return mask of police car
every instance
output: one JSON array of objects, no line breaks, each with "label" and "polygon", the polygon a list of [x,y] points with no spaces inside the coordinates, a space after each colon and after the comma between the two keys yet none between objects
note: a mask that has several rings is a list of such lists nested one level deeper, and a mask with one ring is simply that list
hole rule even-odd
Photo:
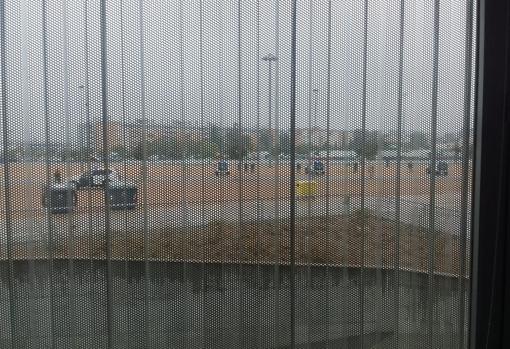
[{"label": "police car", "polygon": [[82,174],[82,175],[71,180],[71,182],[77,190],[84,188],[99,187],[103,187],[108,179],[111,182],[120,180],[118,173],[111,169],[108,170],[108,175],[106,169],[93,169]]}]

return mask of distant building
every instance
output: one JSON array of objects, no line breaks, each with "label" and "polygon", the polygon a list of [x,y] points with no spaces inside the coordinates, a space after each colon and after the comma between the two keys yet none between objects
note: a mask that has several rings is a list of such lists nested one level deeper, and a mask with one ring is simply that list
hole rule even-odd
[{"label": "distant building", "polygon": [[[354,161],[357,157],[357,155],[355,151],[349,150],[330,150],[329,155],[329,159],[334,160],[343,160]],[[322,159],[326,159],[328,156],[328,152],[326,151],[320,151],[318,156]]]},{"label": "distant building", "polygon": [[377,158],[379,159],[386,160],[394,160],[398,159],[398,154],[397,150],[382,150],[377,154]]},{"label": "distant building", "polygon": [[[329,129],[329,143],[331,148],[336,149],[342,149],[347,147],[349,143],[352,138],[352,134],[350,131],[335,129]],[[327,143],[328,137],[328,131],[324,128],[317,128],[312,130],[310,135],[312,147],[321,147]],[[299,146],[308,144],[309,131],[308,128],[296,128],[296,145]]]},{"label": "distant building", "polygon": [[[72,143],[67,147],[65,143],[57,142],[32,141],[28,142],[19,141],[10,144],[9,157],[10,161],[21,161],[26,160],[30,161],[35,160],[43,160],[47,157],[50,162],[60,161],[65,158],[66,155],[72,153],[75,149]],[[3,157],[1,162],[4,162]]]},{"label": "distant building", "polygon": [[[107,137],[110,149],[121,148],[132,149],[142,142],[144,127],[146,134],[145,134],[147,142],[154,142],[172,139],[184,139],[188,141],[192,140],[196,141],[206,137],[206,130],[202,131],[196,124],[187,124],[183,126],[181,122],[174,120],[166,123],[147,121],[145,126],[140,118],[134,122],[124,123],[120,121],[110,121],[107,126]],[[93,153],[101,153],[103,148],[103,122],[97,121],[89,124],[83,123],[79,125],[79,137],[81,146],[86,146],[90,136],[91,148]]]},{"label": "distant building", "polygon": [[409,160],[425,160],[430,158],[430,153],[432,152],[428,149],[419,149],[417,150],[413,150],[405,152],[402,154],[402,158]]},{"label": "distant building", "polygon": [[[141,120],[126,123],[116,120],[108,122],[107,135],[110,150],[122,149],[131,150],[138,146],[142,140],[144,126],[146,130],[146,138],[148,142],[154,142],[171,139],[188,142],[208,139],[210,131],[210,125],[202,129],[197,122],[183,124],[177,120],[172,120],[167,123],[149,121],[144,125]],[[103,125],[100,120],[89,124],[83,123],[78,126],[78,136],[80,147],[85,148],[90,140],[92,154],[101,154],[103,149]],[[346,149],[352,139],[352,131],[332,129],[329,132],[329,143],[332,150]],[[328,139],[328,131],[323,128],[313,129],[311,135],[312,145],[315,149],[324,147]],[[258,130],[252,127],[242,128],[242,133],[248,137],[250,144],[250,149],[256,149],[257,142],[263,135],[263,129]],[[296,146],[308,145],[308,128],[296,128]],[[227,135],[231,125],[218,132]],[[273,142],[276,141],[276,131],[272,130]],[[281,129],[280,134],[287,133],[289,129]]]},{"label": "distant building", "polygon": [[259,152],[252,152],[247,155],[247,160],[255,160],[259,159],[261,160],[265,160],[270,158],[270,153],[266,151],[261,151]]}]

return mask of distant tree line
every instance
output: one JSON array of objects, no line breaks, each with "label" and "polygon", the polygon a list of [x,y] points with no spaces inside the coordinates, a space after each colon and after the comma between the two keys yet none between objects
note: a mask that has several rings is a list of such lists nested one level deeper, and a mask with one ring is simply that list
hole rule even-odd
[{"label": "distant tree line", "polygon": [[[194,158],[198,159],[221,158],[238,160],[243,159],[251,152],[265,152],[275,157],[281,154],[290,155],[290,131],[282,130],[276,134],[266,129],[260,129],[257,133],[253,132],[249,135],[235,124],[225,128],[211,122],[200,134],[190,132],[183,135],[174,134],[147,141],[145,147],[140,140],[128,140],[129,144],[125,145],[111,145],[109,151],[112,160],[149,158],[172,159]],[[296,154],[300,155],[313,154],[326,150],[353,150],[359,158],[374,159],[379,151],[396,150],[397,135],[374,130],[366,130],[356,129],[350,132],[349,142],[334,145],[331,141],[329,146],[324,139],[312,139],[308,145],[308,139],[302,140],[296,146]],[[101,157],[101,149],[88,150],[84,145],[65,148],[51,149],[48,153],[53,160],[89,161],[93,155]],[[13,147],[1,155],[0,159],[8,158],[11,162],[30,158],[41,160],[45,158],[47,148],[40,146],[29,148],[21,146]],[[430,149],[431,143],[430,137],[425,131],[415,130],[402,137],[402,152],[423,149]],[[461,132],[457,134],[453,133],[448,138],[449,144],[454,143],[450,150],[460,160],[464,152]],[[468,150],[470,157],[473,152],[472,143]],[[444,142],[444,137],[437,140]],[[393,137],[390,142],[389,136]]]}]

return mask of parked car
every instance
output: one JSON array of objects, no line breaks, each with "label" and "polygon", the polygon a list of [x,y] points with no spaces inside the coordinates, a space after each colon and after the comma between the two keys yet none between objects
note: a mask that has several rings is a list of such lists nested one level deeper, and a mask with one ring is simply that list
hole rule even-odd
[{"label": "parked car", "polygon": [[[436,167],[435,174],[439,176],[447,176],[448,174],[448,163],[444,161],[440,161],[436,163]],[[429,165],[426,170],[427,174],[431,174],[431,165]]]},{"label": "parked car", "polygon": [[54,183],[43,189],[42,197],[42,201],[43,207],[47,208],[51,213],[68,213],[74,211],[77,203],[77,195],[76,191],[74,187],[70,187],[65,184],[59,183]]},{"label": "parked car", "polygon": [[132,183],[127,183],[119,181],[115,181],[110,183],[109,188],[109,201],[110,207],[114,210],[131,210],[136,208],[138,200],[138,190],[136,186]]},{"label": "parked car", "polygon": [[224,175],[229,175],[230,173],[228,162],[225,160],[220,160],[219,162],[218,160],[217,166],[215,171],[215,175],[217,176]]},{"label": "parked car", "polygon": [[305,168],[305,173],[308,174],[310,173],[314,175],[323,175],[325,172],[325,168],[323,163],[319,160],[314,160],[312,164],[311,169],[307,165]]},{"label": "parked car", "polygon": [[106,169],[95,169],[91,171],[84,173],[80,176],[71,180],[77,190],[84,188],[91,187],[104,187],[106,180],[113,181],[117,181],[121,179],[118,173],[111,169],[108,170],[109,174],[106,176]]}]

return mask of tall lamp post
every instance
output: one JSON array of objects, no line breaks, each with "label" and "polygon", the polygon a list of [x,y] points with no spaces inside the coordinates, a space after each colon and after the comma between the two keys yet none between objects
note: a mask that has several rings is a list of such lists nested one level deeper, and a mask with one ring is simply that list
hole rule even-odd
[{"label": "tall lamp post", "polygon": [[[312,113],[311,108],[309,108],[308,119],[308,148],[307,152],[308,152],[307,158],[309,179],[311,178],[311,174],[313,169],[312,163],[312,159],[315,155],[313,154],[312,137]],[[313,128],[315,133],[315,137],[317,137],[317,101],[318,89],[314,88],[312,91],[312,99],[311,101],[314,105],[314,124]]]},{"label": "tall lamp post", "polygon": [[[268,131],[270,142],[270,151],[272,151],[272,145],[273,141],[272,136],[272,85],[272,62],[274,62],[278,60],[278,58],[274,55],[270,53],[262,58],[262,60],[268,62],[269,70],[268,86],[269,112],[269,116]],[[270,154],[270,161],[272,161],[272,158],[273,154]]]},{"label": "tall lamp post", "polygon": [[[88,127],[90,127],[89,122],[85,122],[85,127],[86,128],[82,129],[79,128],[83,127],[83,122],[84,104],[88,103],[87,102],[85,93],[86,95],[85,85],[80,85],[79,84],[78,89],[85,92],[82,103],[80,103],[80,109],[79,124],[78,128],[79,138],[80,150],[79,154],[80,160],[79,158],[80,164],[80,169],[82,173],[84,172],[83,165],[84,160],[83,155],[83,151],[82,151],[84,143],[84,142],[81,141],[84,139],[82,135],[82,131],[85,131],[87,135],[88,133]],[[88,138],[85,144],[88,144]],[[86,158],[90,155],[88,154],[87,153]]]},{"label": "tall lamp post", "polygon": [[318,106],[318,93],[319,89],[315,88],[311,91],[313,92],[314,104],[314,118],[313,133],[314,141],[313,139],[314,147],[315,148],[319,145],[318,142],[318,137],[319,139],[318,132],[317,118]]}]

